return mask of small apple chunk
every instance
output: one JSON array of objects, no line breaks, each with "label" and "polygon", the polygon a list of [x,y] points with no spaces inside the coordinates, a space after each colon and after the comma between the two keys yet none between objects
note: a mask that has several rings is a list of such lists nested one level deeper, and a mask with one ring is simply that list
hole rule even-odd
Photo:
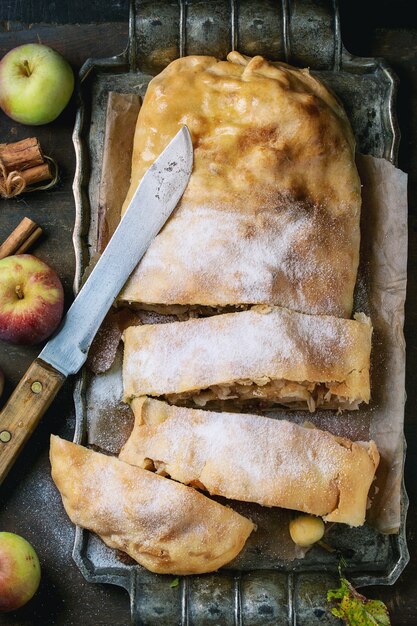
[{"label": "small apple chunk", "polygon": [[0,260],[0,339],[13,344],[31,345],[41,342],[52,334],[60,322],[63,314],[64,298],[63,288],[59,278],[54,270],[35,256],[25,254],[11,256]]},{"label": "small apple chunk", "polygon": [[16,47],[7,53],[0,62],[0,106],[7,115],[17,122],[29,125],[39,125],[51,122],[59,115],[68,103],[74,88],[74,78],[72,70],[68,63],[59,53],[45,45],[33,43]]},{"label": "small apple chunk", "polygon": [[292,519],[289,525],[289,529],[292,540],[298,545],[302,547],[309,547],[323,538],[325,528],[323,520],[321,518],[310,515],[300,515],[293,519]]},{"label": "small apple chunk", "polygon": [[16,534],[8,532],[0,532],[0,612],[7,612],[16,610],[28,602],[33,596],[37,590],[40,582],[41,574],[39,560],[35,551],[29,542],[22,537]]}]

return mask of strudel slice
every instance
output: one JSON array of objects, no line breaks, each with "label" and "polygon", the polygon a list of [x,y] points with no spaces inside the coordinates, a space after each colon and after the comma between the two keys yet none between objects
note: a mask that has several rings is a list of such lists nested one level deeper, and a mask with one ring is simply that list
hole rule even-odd
[{"label": "strudel slice", "polygon": [[211,408],[250,407],[268,408],[277,404],[314,411],[316,407],[354,409],[362,402],[368,402],[370,397],[369,369],[372,331],[369,318],[359,313],[355,321],[327,316],[311,316],[277,307],[256,306],[250,310],[167,324],[130,327],[124,332],[124,354],[123,373],[124,395],[127,401],[138,396],[148,395],[168,400],[172,404]]},{"label": "strudel slice", "polygon": [[303,427],[285,420],[279,420],[257,415],[218,413],[173,406],[149,398],[137,398],[132,403],[135,419],[134,428],[119,457],[123,461],[167,475],[180,482],[206,490],[211,494],[243,501],[256,502],[265,506],[278,506],[322,516],[326,521],[341,522],[354,526],[364,524],[368,494],[380,457],[374,442],[353,442],[316,429]]},{"label": "strudel slice", "polygon": [[209,572],[217,569],[232,560],[242,549],[254,526],[251,521],[231,509],[211,500],[195,490],[124,462],[52,436],[50,454],[52,469],[52,477],[62,496],[64,506],[71,521],[98,534],[108,546],[124,551],[139,563],[153,572],[184,575]]},{"label": "strudel slice", "polygon": [[249,58],[234,51],[225,62],[208,56],[189,56],[175,60],[150,82],[138,117],[134,140],[130,188],[125,203],[126,207],[145,172],[180,128],[186,124],[191,132],[194,148],[194,167],[189,184],[175,212],[151,245],[120,295],[121,302],[167,313],[221,310],[230,306],[240,308],[263,303],[283,306],[308,313],[350,317],[359,256],[361,192],[355,160],[354,138],[346,115],[340,103],[321,82],[306,69],[298,69],[282,63],[270,63],[260,56]]}]

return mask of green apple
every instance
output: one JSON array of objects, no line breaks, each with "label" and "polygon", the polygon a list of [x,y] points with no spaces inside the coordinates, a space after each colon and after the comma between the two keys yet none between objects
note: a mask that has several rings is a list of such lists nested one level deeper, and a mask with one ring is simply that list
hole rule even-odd
[{"label": "green apple", "polygon": [[59,115],[68,103],[74,88],[74,78],[72,70],[67,61],[56,51],[44,45],[32,43],[20,46],[13,49],[6,54],[0,62],[0,106],[7,115],[17,122],[30,125],[39,125],[51,122]]},{"label": "green apple", "polygon": [[37,590],[40,582],[41,573],[39,560],[35,551],[31,545],[22,537],[16,534],[8,532],[0,532],[0,611],[5,612],[16,610],[28,602],[33,596]]}]

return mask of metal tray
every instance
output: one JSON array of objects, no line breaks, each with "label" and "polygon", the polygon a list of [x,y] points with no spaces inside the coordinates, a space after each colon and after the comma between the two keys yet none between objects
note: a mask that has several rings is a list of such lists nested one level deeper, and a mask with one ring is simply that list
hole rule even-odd
[{"label": "metal tray", "polygon": [[[80,101],[73,138],[77,157],[77,168],[73,187],[76,205],[76,219],[73,239],[76,257],[75,293],[79,289],[83,272],[97,243],[97,206],[108,91],[144,94],[150,78],[176,57],[186,54],[211,54],[222,58],[232,47],[250,55],[256,52],[272,60],[284,60],[297,66],[308,66],[341,97],[353,126],[359,151],[396,162],[399,138],[394,108],[397,80],[383,60],[353,57],[342,46],[337,2],[300,0],[212,0],[208,2],[189,0],[174,2],[168,0],[136,1],[131,4],[129,43],[125,53],[108,59],[88,60],[80,71]],[[261,559],[261,565],[254,564],[248,569],[223,570],[215,574],[181,578],[178,586],[170,587],[171,577],[152,574],[140,566],[125,563],[92,534],[77,527],[73,557],[88,581],[116,584],[125,588],[130,595],[133,624],[166,625],[291,625],[340,624],[339,620],[332,617],[326,605],[325,590],[337,583],[337,561],[334,556],[314,547],[303,560],[290,561]],[[405,536],[405,522],[408,500],[403,487],[401,528],[398,535],[383,536],[367,526],[353,530],[340,526],[337,530],[337,545],[341,548],[355,545],[355,555],[348,563],[347,574],[355,585],[394,584],[409,560]],[[82,443],[86,441],[88,374],[83,372],[75,388],[76,420],[75,442]]]}]

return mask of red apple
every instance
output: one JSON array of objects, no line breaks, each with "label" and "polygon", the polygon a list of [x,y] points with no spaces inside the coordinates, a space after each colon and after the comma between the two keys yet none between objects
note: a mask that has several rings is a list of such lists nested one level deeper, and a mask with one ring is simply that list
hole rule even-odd
[{"label": "red apple", "polygon": [[0,260],[0,339],[11,343],[31,345],[40,342],[50,336],[57,327],[62,317],[63,312],[64,296],[61,281],[53,269],[35,256],[25,254],[11,256]]},{"label": "red apple", "polygon": [[5,532],[0,532],[0,611],[5,612],[16,610],[25,604],[33,597],[39,586],[41,573],[39,561],[36,553],[31,545],[22,537],[13,533]]},{"label": "red apple", "polygon": [[59,115],[68,103],[74,88],[74,79],[72,70],[69,64],[58,52],[44,45],[33,43],[17,47],[8,52],[0,62],[0,106],[6,114],[16,121],[31,125],[39,125],[51,122]]}]

